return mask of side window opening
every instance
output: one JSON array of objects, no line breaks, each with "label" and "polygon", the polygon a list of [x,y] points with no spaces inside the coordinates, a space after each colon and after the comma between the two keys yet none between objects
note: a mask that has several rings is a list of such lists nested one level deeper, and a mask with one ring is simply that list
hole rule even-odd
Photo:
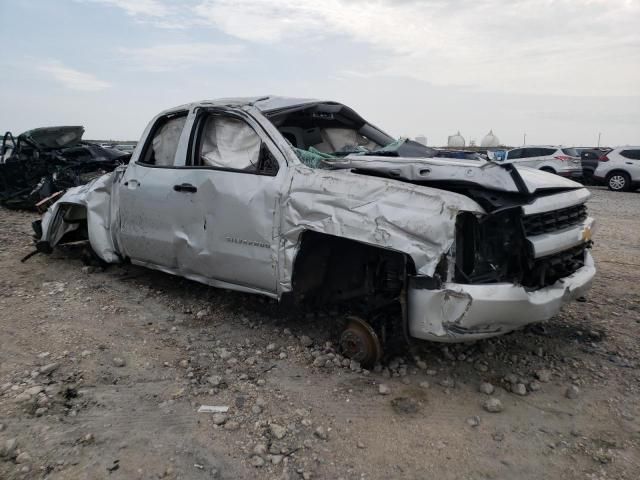
[{"label": "side window opening", "polygon": [[208,167],[225,170],[239,171],[267,175],[275,175],[278,170],[278,163],[271,153],[267,145],[263,143],[261,138],[250,125],[241,119],[227,115],[213,114],[208,116],[203,120],[200,128],[198,142],[193,160],[193,166]]},{"label": "side window opening", "polygon": [[624,157],[629,159],[640,160],[640,150],[624,150],[620,152],[620,155]]},{"label": "side window opening", "polygon": [[175,158],[179,142],[187,117],[187,112],[178,114],[160,119],[154,128],[152,133],[150,142],[145,145],[145,149],[139,161],[141,163],[149,165],[169,167],[175,165]]},{"label": "side window opening", "polygon": [[522,158],[523,149],[514,149],[516,150],[509,151],[507,155],[507,158],[510,159],[518,159]]}]

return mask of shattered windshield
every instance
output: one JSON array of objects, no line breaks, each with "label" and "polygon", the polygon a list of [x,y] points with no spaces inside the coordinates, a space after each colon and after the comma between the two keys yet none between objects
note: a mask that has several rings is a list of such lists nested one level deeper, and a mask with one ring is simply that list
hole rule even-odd
[{"label": "shattered windshield", "polygon": [[296,154],[302,163],[312,168],[332,168],[331,161],[338,161],[350,155],[369,156],[374,156],[420,158],[430,158],[436,156],[436,151],[417,142],[404,138],[399,138],[382,147],[378,146],[372,149],[368,149],[362,146],[345,146],[342,150],[333,152],[323,152],[317,149],[312,146],[307,149],[303,149],[292,146]]},{"label": "shattered windshield", "polygon": [[414,141],[403,138],[396,139],[366,121],[352,109],[339,103],[331,102],[319,102],[301,105],[267,113],[268,118],[292,147],[301,161],[312,168],[331,168],[330,163],[351,155],[424,158],[434,156],[434,150]]}]

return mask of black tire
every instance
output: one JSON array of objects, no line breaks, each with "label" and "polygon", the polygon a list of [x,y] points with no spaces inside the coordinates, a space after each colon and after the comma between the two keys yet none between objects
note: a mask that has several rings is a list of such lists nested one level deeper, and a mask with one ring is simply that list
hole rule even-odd
[{"label": "black tire", "polygon": [[609,190],[621,192],[630,190],[631,186],[631,180],[629,175],[625,172],[616,171],[608,174],[606,178],[606,183],[609,189]]},{"label": "black tire", "polygon": [[544,171],[549,173],[556,174],[556,172],[553,168],[549,167],[543,167],[539,169],[542,171]]}]

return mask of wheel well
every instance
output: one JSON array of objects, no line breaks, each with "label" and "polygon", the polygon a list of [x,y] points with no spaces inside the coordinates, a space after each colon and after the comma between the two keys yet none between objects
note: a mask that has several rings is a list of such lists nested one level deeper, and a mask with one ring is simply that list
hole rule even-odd
[{"label": "wheel well", "polygon": [[62,217],[63,222],[70,224],[78,224],[77,228],[64,234],[57,243],[60,244],[74,242],[84,240],[88,240],[87,215],[86,207],[75,204],[66,204],[61,207],[61,211],[59,213]]},{"label": "wheel well", "polygon": [[411,258],[405,254],[352,240],[306,230],[302,235],[300,247],[294,263],[292,282],[294,298],[300,303],[310,304],[317,307],[332,304],[348,303],[349,309],[370,311],[385,307],[398,301],[405,284],[407,274],[415,274],[415,267]]},{"label": "wheel well", "polygon": [[611,170],[611,171],[607,173],[606,178],[608,179],[615,174],[621,174],[625,175],[630,178],[631,176],[628,172],[622,169],[614,169],[616,170]]}]

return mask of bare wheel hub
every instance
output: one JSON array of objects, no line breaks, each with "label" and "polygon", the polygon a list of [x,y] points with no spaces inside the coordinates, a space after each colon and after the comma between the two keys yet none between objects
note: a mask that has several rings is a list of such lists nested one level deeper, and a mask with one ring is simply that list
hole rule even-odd
[{"label": "bare wheel hub", "polygon": [[373,328],[365,321],[356,317],[349,317],[347,325],[340,338],[340,346],[342,351],[345,356],[359,362],[362,366],[369,366],[374,364],[380,360],[382,353],[382,349],[379,338]]}]

